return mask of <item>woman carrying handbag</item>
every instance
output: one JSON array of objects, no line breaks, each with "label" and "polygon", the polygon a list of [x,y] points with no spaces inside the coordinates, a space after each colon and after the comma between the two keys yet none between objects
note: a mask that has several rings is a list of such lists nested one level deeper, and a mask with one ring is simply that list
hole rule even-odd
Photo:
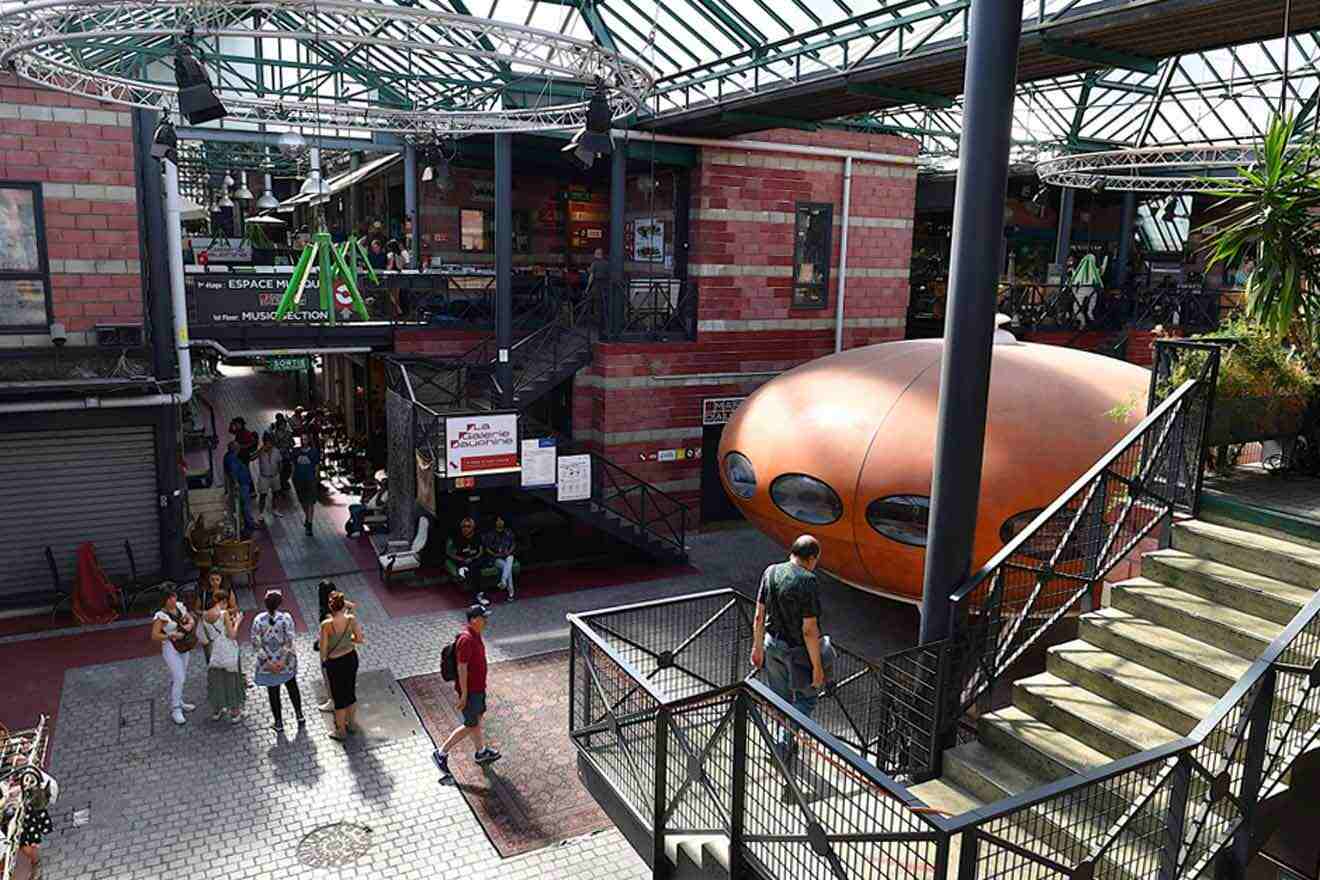
[{"label": "woman carrying handbag", "polygon": [[179,725],[187,723],[183,713],[194,710],[195,705],[183,701],[183,689],[187,671],[187,654],[197,644],[196,621],[178,601],[177,591],[166,592],[160,609],[154,614],[150,638],[161,645],[162,657],[170,673],[171,679],[170,704],[172,721]]},{"label": "woman carrying handbag", "polygon": [[241,669],[238,633],[244,614],[230,604],[230,593],[224,587],[212,590],[211,605],[203,615],[202,626],[205,635],[211,645],[207,677],[208,701],[213,709],[212,720],[218,721],[227,713],[231,723],[236,723],[241,719],[246,697],[246,687]]}]

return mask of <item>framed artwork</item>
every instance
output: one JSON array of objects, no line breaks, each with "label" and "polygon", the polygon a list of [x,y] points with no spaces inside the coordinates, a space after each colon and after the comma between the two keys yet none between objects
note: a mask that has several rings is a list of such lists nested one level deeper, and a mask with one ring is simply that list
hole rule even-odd
[{"label": "framed artwork", "polygon": [[0,181],[0,331],[9,333],[47,331],[50,319],[50,286],[43,211],[41,184],[33,182]]}]

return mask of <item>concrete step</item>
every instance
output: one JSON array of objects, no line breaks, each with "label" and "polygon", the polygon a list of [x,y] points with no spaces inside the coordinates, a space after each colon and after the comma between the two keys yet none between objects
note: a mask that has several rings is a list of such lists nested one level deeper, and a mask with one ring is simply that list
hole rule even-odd
[{"label": "concrete step", "polygon": [[946,771],[943,777],[912,786],[908,790],[932,810],[946,816],[956,816],[984,805],[985,801],[950,780]]},{"label": "concrete step", "polygon": [[1009,706],[983,716],[978,720],[978,733],[984,743],[1027,773],[1048,780],[1054,780],[1110,763],[1112,757],[1054,728],[1046,722],[1015,706]]},{"label": "concrete step", "polygon": [[1295,542],[1320,549],[1320,527],[1314,521],[1281,511],[1260,507],[1228,493],[1207,487],[1203,492],[1199,518],[1203,521]]},{"label": "concrete step", "polygon": [[1047,649],[1047,671],[1061,678],[1083,687],[1127,709],[1180,734],[1187,734],[1212,711],[1217,701],[1214,696],[1141,664],[1081,640],[1075,640]]},{"label": "concrete step", "polygon": [[1206,559],[1202,559],[1177,550],[1169,549],[1145,554],[1142,560],[1142,574],[1149,579],[1196,594],[1221,605],[1281,624],[1287,624],[1315,594],[1313,590],[1266,576],[1253,571],[1246,571]]},{"label": "concrete step", "polygon": [[1050,781],[1005,758],[1004,754],[993,750],[979,741],[970,741],[945,751],[942,759],[943,779],[987,804],[1033,789]]},{"label": "concrete step", "polygon": [[1055,729],[1113,758],[1119,758],[1164,745],[1179,738],[1176,732],[1112,702],[1076,684],[1046,672],[1017,681],[1013,693],[1014,705]]},{"label": "concrete step", "polygon": [[1250,663],[1235,654],[1148,620],[1142,619],[1115,608],[1105,608],[1079,617],[1079,639],[1159,672],[1217,698],[1227,692],[1249,668]]},{"label": "concrete step", "polygon": [[729,877],[729,839],[723,835],[699,834],[671,834],[665,836],[665,854],[674,869],[670,876],[675,880],[715,880]]},{"label": "concrete step", "polygon": [[1145,578],[1135,578],[1113,585],[1111,592],[1112,607],[1167,627],[1195,639],[1215,645],[1251,662],[1258,658],[1283,629],[1283,625],[1247,614],[1178,588],[1160,584]]},{"label": "concrete step", "polygon": [[1197,520],[1174,524],[1172,531],[1172,545],[1175,549],[1236,568],[1256,572],[1275,579],[1309,588],[1320,582],[1320,549],[1274,536],[1258,534],[1231,527]]}]

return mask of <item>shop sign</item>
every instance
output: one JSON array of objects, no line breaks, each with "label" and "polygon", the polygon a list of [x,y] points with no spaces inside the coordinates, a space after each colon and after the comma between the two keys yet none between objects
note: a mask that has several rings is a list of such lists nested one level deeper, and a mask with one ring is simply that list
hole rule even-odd
[{"label": "shop sign", "polygon": [[634,231],[632,245],[632,257],[633,261],[652,262],[661,262],[664,256],[664,221],[651,218],[642,218],[634,221]]},{"label": "shop sign", "polygon": [[253,251],[250,243],[238,238],[227,238],[219,237],[213,238],[193,237],[190,242],[195,258],[200,263],[252,263]]},{"label": "shop sign", "polygon": [[557,501],[588,501],[591,497],[591,456],[587,454],[560,456],[557,462]]},{"label": "shop sign", "polygon": [[[195,275],[188,278],[190,311],[197,324],[223,324],[275,322],[275,314],[290,279],[289,273],[251,274],[240,274]],[[318,308],[305,308],[306,302],[320,296],[314,280],[310,278],[303,292],[303,307],[287,315],[283,322],[304,323],[325,322],[329,313]]]},{"label": "shop sign", "polygon": [[265,370],[273,372],[295,372],[306,371],[308,367],[308,359],[304,356],[272,356],[265,359]]},{"label": "shop sign", "polygon": [[702,415],[702,424],[707,426],[714,425],[722,425],[727,423],[736,409],[747,397],[708,398],[703,400]]},{"label": "shop sign", "polygon": [[446,476],[457,477],[483,473],[506,472],[518,469],[518,439],[517,414],[477,414],[446,418]]}]

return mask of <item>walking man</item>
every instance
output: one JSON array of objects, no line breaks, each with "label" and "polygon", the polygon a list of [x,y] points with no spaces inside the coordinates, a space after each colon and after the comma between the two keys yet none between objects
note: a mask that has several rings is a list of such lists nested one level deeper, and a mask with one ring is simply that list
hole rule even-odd
[{"label": "walking man", "polygon": [[253,488],[253,481],[250,466],[241,459],[239,443],[231,441],[228,445],[223,461],[223,467],[226,477],[226,483],[231,492],[231,505],[237,500],[239,514],[242,521],[241,528],[243,539],[249,537],[255,527],[251,511]]},{"label": "walking man", "polygon": [[457,675],[455,684],[459,699],[458,705],[464,723],[453,731],[435,755],[435,760],[442,773],[442,782],[447,783],[454,779],[449,766],[449,753],[463,738],[471,738],[474,746],[474,761],[481,766],[499,760],[501,753],[485,745],[482,723],[486,709],[487,663],[485,647],[482,636],[487,623],[489,612],[485,606],[478,604],[469,607],[466,613],[467,625],[457,638],[455,644]]},{"label": "walking man", "polygon": [[[819,618],[821,613],[817,578],[813,572],[820,560],[820,545],[812,535],[802,535],[793,542],[788,561],[767,567],[761,579],[756,606],[751,664],[758,669],[764,668],[766,684],[779,696],[804,715],[810,718],[815,708],[819,692],[825,685],[826,677]],[[780,754],[783,759],[790,759],[795,742],[785,726],[780,735]]]},{"label": "walking man", "polygon": [[275,447],[273,434],[268,431],[262,436],[262,443],[257,452],[258,478],[257,489],[259,501],[259,514],[264,522],[268,497],[272,515],[276,517],[282,516],[275,508],[275,495],[280,486],[280,472],[282,465],[282,453]]},{"label": "walking man", "polygon": [[305,532],[307,536],[313,536],[313,514],[319,491],[318,467],[320,460],[320,453],[313,443],[307,442],[305,437],[305,442],[294,450],[292,477],[296,495],[304,513],[305,521]]}]

